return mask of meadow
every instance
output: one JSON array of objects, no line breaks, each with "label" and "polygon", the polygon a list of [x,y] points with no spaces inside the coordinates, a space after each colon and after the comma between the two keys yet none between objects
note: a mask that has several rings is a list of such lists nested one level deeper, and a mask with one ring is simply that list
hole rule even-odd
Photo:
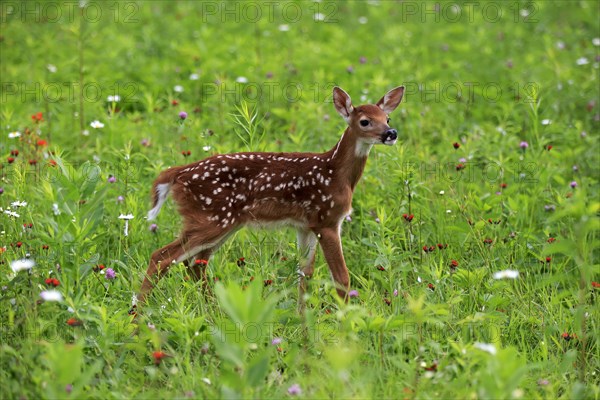
[{"label": "meadow", "polygon": [[[600,8],[596,1],[429,2],[397,1],[276,1],[271,2],[163,1],[5,1],[0,4],[0,397],[10,399],[63,398],[341,398],[600,399],[600,269],[599,126]],[[182,264],[173,266],[135,317],[129,311],[153,251],[177,237],[181,223],[171,199],[153,224],[146,220],[152,183],[161,170],[216,154],[240,151],[327,151],[339,140],[346,124],[333,108],[331,90],[336,84],[347,90],[355,104],[375,102],[392,87],[405,84],[406,93],[389,124],[400,132],[396,146],[375,146],[354,195],[352,215],[343,223],[342,242],[354,292],[347,305],[338,299],[322,254],[319,250],[304,317],[298,313],[295,231],[241,230],[221,247],[208,264],[212,295],[205,298]]]}]

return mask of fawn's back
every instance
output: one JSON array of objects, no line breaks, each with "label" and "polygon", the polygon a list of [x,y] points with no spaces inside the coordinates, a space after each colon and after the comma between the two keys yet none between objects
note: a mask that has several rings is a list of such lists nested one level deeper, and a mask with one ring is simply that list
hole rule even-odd
[{"label": "fawn's back", "polygon": [[218,155],[178,168],[171,190],[184,218],[198,219],[200,214],[210,222],[215,223],[224,228],[242,225],[257,225],[264,226],[278,222],[306,228],[331,220],[336,223],[350,211],[350,202],[344,200],[349,197],[341,195],[342,189],[331,190],[336,186],[335,166],[329,153],[320,154],[308,153],[234,153],[236,154]]}]

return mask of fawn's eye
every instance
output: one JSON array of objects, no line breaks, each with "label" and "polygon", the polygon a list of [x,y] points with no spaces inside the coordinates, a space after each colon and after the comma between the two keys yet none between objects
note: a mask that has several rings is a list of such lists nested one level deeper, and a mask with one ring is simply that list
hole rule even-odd
[{"label": "fawn's eye", "polygon": [[390,120],[389,116],[387,119],[387,123],[389,124]]},{"label": "fawn's eye", "polygon": [[368,126],[370,123],[370,121],[365,119],[361,120],[360,121],[360,125],[364,127]]}]

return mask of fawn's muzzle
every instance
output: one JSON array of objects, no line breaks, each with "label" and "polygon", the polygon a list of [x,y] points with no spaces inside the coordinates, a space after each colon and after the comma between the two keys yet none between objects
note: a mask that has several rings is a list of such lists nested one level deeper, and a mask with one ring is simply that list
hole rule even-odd
[{"label": "fawn's muzzle", "polygon": [[382,142],[387,145],[394,145],[397,139],[397,131],[394,129],[389,129],[383,133],[382,138]]}]

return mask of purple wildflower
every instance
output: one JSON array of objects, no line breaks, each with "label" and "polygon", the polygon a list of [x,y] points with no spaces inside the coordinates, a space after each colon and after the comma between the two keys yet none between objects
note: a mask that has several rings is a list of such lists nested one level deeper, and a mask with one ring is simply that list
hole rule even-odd
[{"label": "purple wildflower", "polygon": [[570,184],[571,188],[576,188],[578,184],[577,183],[576,181],[572,181]]},{"label": "purple wildflower", "polygon": [[117,179],[113,175],[109,175],[108,180],[107,178],[108,183],[115,183]]},{"label": "purple wildflower", "polygon": [[115,270],[111,268],[107,268],[105,271],[105,279],[109,280],[113,280],[116,276]]},{"label": "purple wildflower", "polygon": [[348,297],[352,298],[360,296],[359,295],[359,294],[357,290],[352,290],[348,292]]},{"label": "purple wildflower", "polygon": [[68,384],[65,386],[65,390],[67,394],[70,394],[71,393],[73,389],[73,385],[72,384]]},{"label": "purple wildflower", "polygon": [[274,337],[276,338],[273,338],[271,344],[275,346],[276,346],[282,343],[282,339],[278,337]]},{"label": "purple wildflower", "polygon": [[154,223],[149,226],[149,228],[150,232],[155,233],[157,231],[158,227],[158,225]]},{"label": "purple wildflower", "polygon": [[124,197],[120,195],[120,196],[117,197],[117,202],[122,202],[124,201]]},{"label": "purple wildflower", "polygon": [[302,394],[302,391],[299,385],[297,384],[292,384],[288,389],[288,394],[293,395],[298,395]]},{"label": "purple wildflower", "polygon": [[4,193],[4,190],[1,186],[0,189],[0,195]]},{"label": "purple wildflower", "polygon": [[188,116],[188,115],[185,111],[181,111],[179,114],[179,118],[182,120],[185,120]]},{"label": "purple wildflower", "polygon": [[393,294],[394,297],[397,297],[398,295],[398,289],[394,289]]},{"label": "purple wildflower", "polygon": [[367,62],[367,61],[366,57],[362,56],[359,59],[359,63],[362,64],[368,63]]},{"label": "purple wildflower", "polygon": [[528,148],[529,146],[528,142],[525,141],[521,141],[519,147],[520,145],[520,148],[524,150]]}]

